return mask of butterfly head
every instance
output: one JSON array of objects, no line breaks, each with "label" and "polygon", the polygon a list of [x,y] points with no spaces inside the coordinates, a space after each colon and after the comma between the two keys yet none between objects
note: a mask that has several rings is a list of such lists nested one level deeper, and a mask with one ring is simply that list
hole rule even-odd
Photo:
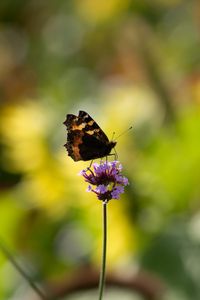
[{"label": "butterfly head", "polygon": [[109,143],[110,149],[112,149],[116,146],[117,142],[113,141],[110,141]]}]

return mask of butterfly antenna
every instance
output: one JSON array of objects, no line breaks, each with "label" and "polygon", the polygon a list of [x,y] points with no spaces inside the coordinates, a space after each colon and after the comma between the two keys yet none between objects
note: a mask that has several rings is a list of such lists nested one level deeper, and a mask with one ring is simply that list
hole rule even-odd
[{"label": "butterfly antenna", "polygon": [[114,137],[116,133],[114,132],[113,131],[111,140],[113,141],[114,139]]},{"label": "butterfly antenna", "polygon": [[117,139],[126,133],[134,127],[132,126],[130,127],[124,131],[119,135],[114,139],[116,140]]}]

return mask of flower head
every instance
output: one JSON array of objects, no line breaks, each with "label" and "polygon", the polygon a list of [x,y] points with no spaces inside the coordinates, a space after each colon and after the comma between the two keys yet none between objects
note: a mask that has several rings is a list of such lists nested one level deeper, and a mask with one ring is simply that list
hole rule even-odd
[{"label": "flower head", "polygon": [[97,195],[98,199],[103,201],[107,200],[108,201],[112,199],[119,199],[120,194],[124,192],[124,186],[128,185],[129,183],[127,178],[121,174],[122,169],[122,165],[117,161],[113,161],[111,162],[102,162],[99,164],[97,163],[93,163],[92,168],[89,168],[80,172],[80,176],[81,175],[84,177],[85,181],[89,183],[89,185],[87,189],[88,192],[93,192]]}]

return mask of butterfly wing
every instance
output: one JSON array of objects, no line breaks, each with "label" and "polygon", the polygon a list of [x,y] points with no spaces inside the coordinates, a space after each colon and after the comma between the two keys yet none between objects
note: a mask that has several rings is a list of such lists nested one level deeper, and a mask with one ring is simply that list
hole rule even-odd
[{"label": "butterfly wing", "polygon": [[109,141],[108,137],[106,135],[97,123],[93,120],[89,114],[84,111],[79,111],[78,119],[83,121],[81,123],[86,125],[83,129],[83,131],[89,135],[91,135],[96,139],[102,142],[103,143],[108,143]]},{"label": "butterfly wing", "polygon": [[68,155],[72,157],[72,159],[76,161],[81,160],[89,160],[99,158],[108,155],[113,147],[109,141],[109,140],[105,133],[101,129],[97,123],[91,118],[89,114],[83,111],[79,111],[79,115],[77,116],[70,114],[67,115],[67,119],[64,123],[67,127],[68,134],[67,135],[67,142],[65,146],[68,152]]}]

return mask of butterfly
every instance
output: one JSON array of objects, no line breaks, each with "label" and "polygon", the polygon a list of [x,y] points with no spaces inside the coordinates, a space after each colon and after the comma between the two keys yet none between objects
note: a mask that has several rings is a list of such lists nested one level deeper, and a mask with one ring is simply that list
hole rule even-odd
[{"label": "butterfly", "polygon": [[115,141],[109,141],[107,136],[99,126],[91,117],[89,114],[84,111],[79,111],[78,116],[71,114],[67,114],[66,119],[63,123],[67,128],[67,143],[64,145],[67,150],[69,156],[75,161],[79,161],[81,160],[86,161],[104,157],[109,155],[112,149],[115,147],[116,143]]}]

